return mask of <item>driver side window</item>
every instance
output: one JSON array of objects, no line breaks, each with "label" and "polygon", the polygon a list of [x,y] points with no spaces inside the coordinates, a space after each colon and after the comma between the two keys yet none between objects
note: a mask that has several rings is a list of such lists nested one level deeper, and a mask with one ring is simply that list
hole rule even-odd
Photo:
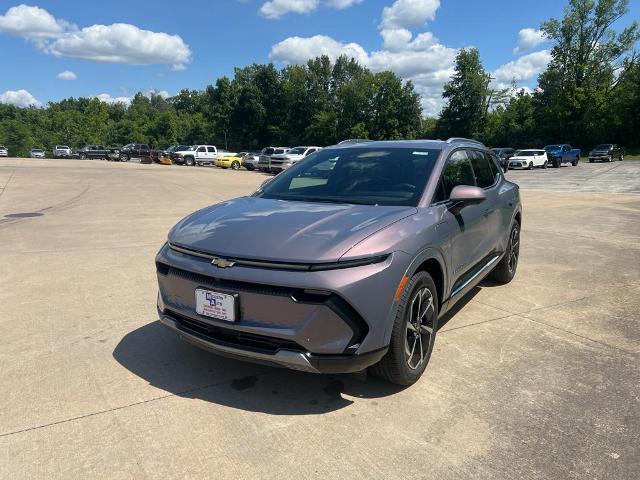
[{"label": "driver side window", "polygon": [[467,151],[463,150],[457,150],[451,154],[443,170],[440,180],[436,189],[432,203],[438,203],[449,199],[451,192],[455,186],[462,185],[476,186],[475,178],[470,160]]}]

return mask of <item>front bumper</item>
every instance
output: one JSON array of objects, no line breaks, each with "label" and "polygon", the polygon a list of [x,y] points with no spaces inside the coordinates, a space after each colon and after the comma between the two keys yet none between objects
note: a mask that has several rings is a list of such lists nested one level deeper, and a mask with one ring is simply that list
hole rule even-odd
[{"label": "front bumper", "polygon": [[325,374],[358,372],[378,362],[387,353],[387,348],[381,349],[363,354],[341,355],[316,355],[303,351],[281,348],[273,352],[264,351],[258,348],[249,348],[245,345],[238,345],[228,340],[218,339],[207,333],[197,325],[194,329],[193,323],[164,312],[158,308],[158,312],[161,323],[177,334],[183,339],[198,347],[216,354],[240,360],[314,373],[321,373]]},{"label": "front bumper", "polygon": [[[393,295],[410,261],[409,256],[399,251],[380,263],[343,269],[311,272],[273,270],[241,266],[218,268],[206,260],[164,246],[157,256],[159,290],[158,303],[159,314],[163,323],[197,345],[222,354],[230,354],[247,359],[316,372],[345,372],[361,370],[378,361],[386,352],[396,308]],[[239,313],[236,322],[228,322],[197,314],[195,310],[195,292],[197,288],[237,295]]]}]

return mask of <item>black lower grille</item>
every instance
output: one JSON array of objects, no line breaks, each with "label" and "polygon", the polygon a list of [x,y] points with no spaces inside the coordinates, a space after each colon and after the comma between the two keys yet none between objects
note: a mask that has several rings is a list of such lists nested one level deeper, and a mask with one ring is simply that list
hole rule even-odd
[{"label": "black lower grille", "polygon": [[292,341],[248,333],[210,325],[206,323],[186,317],[172,311],[166,312],[171,318],[177,322],[179,328],[184,331],[209,341],[216,344],[251,350],[263,353],[275,354],[278,350],[283,349],[297,351],[306,351],[300,345]]}]

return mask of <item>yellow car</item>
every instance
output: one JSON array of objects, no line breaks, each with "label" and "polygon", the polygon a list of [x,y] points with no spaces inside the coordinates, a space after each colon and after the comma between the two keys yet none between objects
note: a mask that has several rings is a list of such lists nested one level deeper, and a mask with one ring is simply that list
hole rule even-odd
[{"label": "yellow car", "polygon": [[242,164],[243,157],[247,155],[247,152],[241,152],[231,156],[227,156],[216,159],[215,166],[226,169],[230,168],[234,170],[239,170]]}]

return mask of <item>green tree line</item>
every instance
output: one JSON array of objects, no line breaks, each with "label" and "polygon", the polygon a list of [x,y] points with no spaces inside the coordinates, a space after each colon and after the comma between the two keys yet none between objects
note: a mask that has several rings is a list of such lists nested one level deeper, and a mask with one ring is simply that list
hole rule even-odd
[{"label": "green tree line", "polygon": [[176,143],[188,144],[205,143],[236,150],[261,148],[268,145],[332,144],[347,138],[393,139],[474,137],[491,146],[539,147],[549,143],[568,142],[585,149],[598,143],[613,142],[630,147],[640,147],[640,66],[634,48],[640,36],[636,22],[622,29],[616,29],[618,20],[628,11],[628,0],[570,0],[561,19],[550,19],[540,26],[552,46],[550,63],[538,79],[539,88],[531,92],[492,88],[491,76],[482,65],[480,54],[476,49],[461,49],[456,59],[455,73],[443,90],[444,106],[438,118],[424,118],[414,86],[388,71],[374,73],[351,59],[342,56],[332,63],[325,55],[308,61],[306,65],[292,65],[279,69],[272,64],[256,64],[234,70],[233,78],[222,77],[202,90],[183,90],[173,97],[165,98],[153,92],[148,96],[137,93],[129,105],[103,102],[95,98],[72,98],[50,103],[44,108],[0,105],[0,144],[8,145],[11,155],[26,155],[34,146],[50,150],[58,143],[78,148],[91,143],[115,146],[131,142],[148,143],[159,149]]}]

